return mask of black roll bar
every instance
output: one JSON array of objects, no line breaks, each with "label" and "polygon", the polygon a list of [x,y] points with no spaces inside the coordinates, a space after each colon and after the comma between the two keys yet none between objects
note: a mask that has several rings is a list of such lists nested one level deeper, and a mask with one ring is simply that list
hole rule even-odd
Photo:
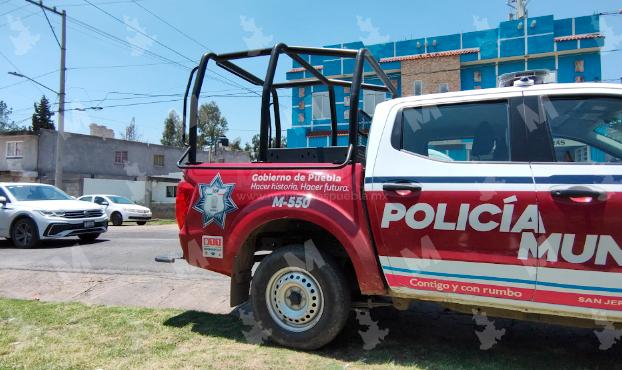
[{"label": "black roll bar", "polygon": [[[262,86],[262,100],[260,126],[260,143],[258,161],[267,162],[272,127],[271,122],[270,105],[273,106],[275,125],[275,136],[274,147],[281,148],[281,128],[278,89],[323,85],[327,86],[330,103],[331,125],[331,145],[337,146],[337,118],[334,86],[350,87],[351,101],[349,115],[349,143],[356,157],[357,152],[359,127],[358,116],[359,109],[358,102],[362,90],[390,92],[393,98],[398,97],[397,89],[368,50],[363,48],[359,50],[289,46],[280,43],[272,48],[260,49],[222,54],[208,53],[203,55],[198,66],[192,70],[184,98],[183,129],[183,137],[185,141],[186,113],[186,105],[192,79],[195,74],[190,104],[189,133],[189,148],[180,161],[187,155],[189,165],[196,164],[198,117],[198,103],[209,60],[214,60],[215,64],[232,74],[256,86]],[[312,55],[355,59],[355,66],[351,81],[327,78],[319,70],[304,59],[300,55]],[[309,73],[315,78],[277,83],[273,83],[280,54],[285,54],[302,66]],[[265,79],[260,78],[230,61],[263,56],[270,56]],[[363,76],[366,61],[384,85],[366,84]]]}]

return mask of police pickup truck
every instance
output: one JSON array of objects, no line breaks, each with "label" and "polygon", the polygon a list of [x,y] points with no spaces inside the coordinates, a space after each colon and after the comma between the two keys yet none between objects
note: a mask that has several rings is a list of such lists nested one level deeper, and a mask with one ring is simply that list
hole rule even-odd
[{"label": "police pickup truck", "polygon": [[[622,86],[606,84],[539,84],[537,76],[522,76],[507,87],[399,98],[395,87],[367,50],[305,48],[280,44],[273,48],[226,54],[205,54],[189,80],[186,97],[191,90],[189,148],[179,164],[185,173],[177,192],[177,214],[183,258],[193,265],[231,276],[231,306],[250,300],[257,321],[275,343],[301,349],[316,349],[330,342],[342,330],[353,303],[374,296],[390,301],[398,308],[406,308],[411,300],[434,301],[461,312],[479,308],[494,316],[583,325],[596,319],[622,322]],[[246,164],[198,163],[196,156],[198,101],[208,61],[263,89],[258,161]],[[282,148],[278,89],[320,87],[329,92],[332,123],[329,148]],[[363,90],[383,91],[392,98],[378,105],[370,122],[357,104],[349,104],[347,145],[339,146],[335,91],[346,88],[352,102],[362,101]],[[326,56],[354,63],[353,77],[347,80],[328,77],[309,62],[308,56]],[[306,79],[275,83],[277,60],[287,55],[306,71]],[[266,75],[260,78],[237,65],[237,60],[259,56],[270,58]],[[363,82],[373,72],[379,84]]]}]

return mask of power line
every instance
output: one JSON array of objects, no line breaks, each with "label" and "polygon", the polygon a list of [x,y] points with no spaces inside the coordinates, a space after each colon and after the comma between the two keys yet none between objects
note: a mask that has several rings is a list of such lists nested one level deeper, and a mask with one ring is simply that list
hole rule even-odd
[{"label": "power line", "polygon": [[7,15],[16,11],[20,10],[29,6],[28,4],[21,6],[13,9],[7,12],[0,14],[0,17],[3,16]]},{"label": "power line", "polygon": [[136,0],[132,0],[134,4],[142,9],[146,12],[150,14],[154,17],[170,27],[188,39],[192,41],[203,48],[209,50],[210,48],[205,45],[189,35],[180,29],[170,23],[158,15],[142,5]]},{"label": "power line", "polygon": [[[39,12],[33,12],[29,14],[21,17],[18,17],[22,20],[29,18],[35,15],[39,14]],[[6,23],[0,24],[0,28],[5,26],[11,24],[11,22],[4,22]]]}]

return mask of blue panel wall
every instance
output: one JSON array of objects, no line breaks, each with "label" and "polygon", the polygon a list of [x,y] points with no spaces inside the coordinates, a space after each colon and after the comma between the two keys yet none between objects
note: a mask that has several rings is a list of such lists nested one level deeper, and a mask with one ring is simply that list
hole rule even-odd
[{"label": "blue panel wall", "polygon": [[562,51],[573,50],[578,49],[578,41],[576,40],[571,40],[567,41],[557,42],[557,49],[558,51]]},{"label": "blue panel wall", "polygon": [[302,128],[291,128],[287,130],[287,147],[293,148],[300,147],[306,147],[307,143],[306,142],[306,129]]},{"label": "blue panel wall", "polygon": [[[501,39],[514,38],[524,36],[524,29],[525,29],[523,20],[516,20],[512,21],[501,22],[499,29],[499,38]],[[523,26],[519,27],[519,24]]]},{"label": "blue panel wall", "polygon": [[480,48],[481,59],[490,59],[497,58],[498,54],[498,44],[497,42],[498,32],[495,28],[495,30],[489,30],[463,33],[463,48]]},{"label": "blue panel wall", "polygon": [[528,62],[528,69],[532,70],[541,69],[545,69],[553,71],[555,70],[555,58],[553,57],[549,57],[547,58],[529,59]]},{"label": "blue panel wall", "polygon": [[[420,54],[425,52],[424,44],[426,40],[422,38],[420,39],[408,40],[404,41],[400,41],[395,43],[396,52],[396,56],[403,56]],[[419,48],[416,46],[419,45]]]},{"label": "blue panel wall", "polygon": [[309,147],[326,147],[327,145],[327,137],[323,136],[321,137],[310,137],[309,140]]},{"label": "blue panel wall", "polygon": [[500,47],[501,57],[505,57],[520,56],[525,54],[525,38],[515,38],[517,39],[501,40],[500,43]]},{"label": "blue panel wall", "polygon": [[[562,83],[574,83],[577,76],[582,76],[586,82],[599,81],[602,79],[601,70],[601,64],[600,53],[586,53],[588,54],[566,55],[558,57],[558,81]],[[584,72],[575,72],[575,61],[582,60],[584,61]]]},{"label": "blue panel wall", "polygon": [[556,20],[554,23],[554,29],[555,37],[566,36],[572,35],[572,27],[573,19],[569,18],[567,19]]},{"label": "blue panel wall", "polygon": [[[471,90],[477,88],[492,88],[496,86],[496,68],[495,64],[488,64],[486,65],[481,65],[465,67],[461,70],[461,90]],[[481,74],[481,82],[474,82],[474,73],[478,70]]]},{"label": "blue panel wall", "polygon": [[499,63],[498,71],[499,75],[499,76],[508,73],[520,71],[524,71],[525,69],[525,62],[523,61],[513,61],[515,62],[511,62]]},{"label": "blue panel wall", "polygon": [[536,54],[554,52],[554,38],[553,33],[548,34],[537,36],[533,36],[528,38],[528,52],[531,56],[531,54]]},{"label": "blue panel wall", "polygon": [[[455,50],[460,49],[460,34],[455,34],[453,35],[449,35],[429,38],[427,39],[428,43],[428,52],[439,52],[444,51]],[[432,46],[434,41],[436,41],[436,46]]]},{"label": "blue panel wall", "polygon": [[599,32],[600,31],[599,16],[597,15],[588,16],[580,17],[575,18],[575,34],[583,34]]},{"label": "blue panel wall", "polygon": [[545,16],[530,18],[526,22],[528,32],[527,30],[528,35],[532,35],[550,33],[554,33],[555,28],[554,23],[554,19],[552,15]]}]

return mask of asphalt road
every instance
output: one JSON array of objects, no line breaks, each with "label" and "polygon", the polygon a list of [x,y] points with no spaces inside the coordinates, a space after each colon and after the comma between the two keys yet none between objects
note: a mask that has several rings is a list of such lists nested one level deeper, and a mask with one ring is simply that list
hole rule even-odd
[{"label": "asphalt road", "polygon": [[129,224],[117,227],[111,226],[108,232],[102,235],[95,243],[83,244],[76,238],[63,239],[44,242],[39,248],[28,250],[14,248],[10,241],[0,240],[0,269],[16,269],[73,272],[92,273],[118,273],[193,276],[224,280],[226,277],[201,269],[190,266],[183,260],[177,260],[174,264],[158,263],[154,261],[155,257],[161,255],[179,255],[181,252],[177,235],[177,225],[152,225],[140,226]]}]

